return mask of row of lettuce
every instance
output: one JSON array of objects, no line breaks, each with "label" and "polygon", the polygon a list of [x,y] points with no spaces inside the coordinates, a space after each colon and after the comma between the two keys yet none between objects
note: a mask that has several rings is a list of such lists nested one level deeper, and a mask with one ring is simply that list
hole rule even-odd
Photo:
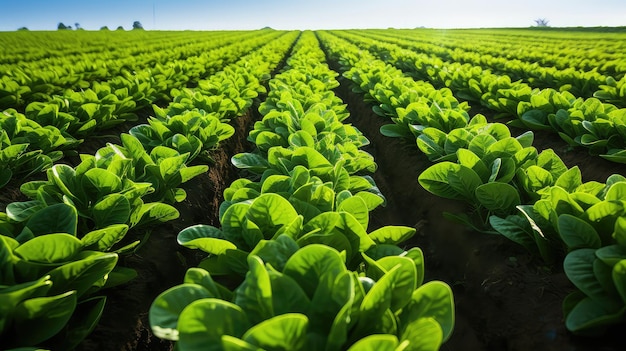
[{"label": "row of lettuce", "polygon": [[624,34],[617,31],[613,32],[608,31],[603,33],[589,31],[543,30],[539,28],[517,29],[489,29],[431,30],[426,29],[410,30],[399,29],[371,31],[396,36],[400,36],[431,45],[429,49],[450,59],[455,55],[455,51],[476,52],[484,58],[473,57],[472,60],[480,60],[487,63],[495,59],[502,65],[508,65],[499,58],[504,57],[512,60],[513,66],[518,60],[524,63],[534,63],[538,66],[545,67],[554,67],[560,70],[571,68],[582,71],[596,71],[602,74],[620,77],[626,72],[626,65],[622,58],[624,47]]},{"label": "row of lettuce", "polygon": [[19,189],[30,201],[10,203],[0,217],[0,337],[5,348],[30,348],[72,349],[92,331],[100,319],[106,300],[102,290],[128,282],[137,274],[134,270],[117,265],[119,256],[141,249],[140,239],[150,226],[177,218],[179,213],[174,204],[185,199],[186,194],[180,185],[207,171],[208,152],[234,133],[234,128],[227,123],[231,118],[245,113],[259,93],[266,92],[262,83],[279,64],[299,34],[292,31],[254,51],[207,79],[199,82],[197,89],[172,90],[173,101],[165,108],[154,107],[156,116],[150,118],[148,124],[135,126],[129,133],[120,135],[121,145],[110,143],[92,155],[82,154],[80,163],[75,167],[57,163],[46,171],[47,180],[24,182]]},{"label": "row of lettuce", "polygon": [[[472,36],[462,32],[450,37],[419,31],[379,31],[363,31],[367,35],[371,34],[392,40],[405,48],[450,62],[480,67],[496,74],[509,76],[512,81],[523,80],[534,88],[552,88],[569,91],[578,97],[588,98],[604,90],[620,81],[620,86],[624,84],[624,74],[626,70],[623,55],[623,34],[615,34],[616,38],[599,38],[595,35],[588,38],[572,36],[562,38],[523,31],[515,33],[498,33],[494,31],[484,31],[480,34]],[[616,103],[623,107],[626,100],[615,99]],[[496,42],[492,38],[500,34]],[[524,38],[524,33],[530,37]]]},{"label": "row of lettuce", "polygon": [[[274,40],[286,33],[282,32],[252,32],[245,35],[232,36],[242,41],[221,47],[221,41],[211,42],[213,48],[192,60],[175,59],[173,55],[169,63],[137,71],[124,73],[103,82],[92,81],[89,88],[77,90],[66,89],[61,95],[48,96],[41,101],[30,102],[22,112],[13,107],[0,112],[0,188],[17,176],[24,178],[45,171],[64,156],[76,154],[76,149],[86,138],[96,136],[120,124],[137,121],[139,111],[145,111],[153,104],[165,105],[171,102],[180,108],[189,100],[199,100],[184,89],[191,86],[211,95],[217,90],[228,91],[228,87],[216,85],[205,79],[230,64],[238,61],[241,57],[257,48],[263,43]],[[231,99],[224,100],[216,96],[204,98],[200,107],[209,114],[230,110],[229,115],[235,115],[241,103],[235,89]],[[20,106],[15,100],[11,106]],[[243,76],[234,80],[247,78]]]},{"label": "row of lettuce", "polygon": [[513,81],[509,75],[494,74],[490,70],[467,63],[445,61],[433,54],[419,53],[416,49],[416,43],[409,40],[366,32],[337,32],[336,34],[369,51],[379,58],[406,72],[416,79],[428,81],[438,88],[448,87],[456,97],[471,102],[476,102],[498,113],[495,117],[518,117],[508,125],[522,128],[555,132],[572,147],[586,147],[591,154],[598,155],[613,162],[626,163],[626,107],[626,80],[613,87],[606,87],[595,95],[614,104],[604,102],[595,97],[583,98],[576,90],[572,84],[589,89],[590,82],[585,76],[573,82],[568,81],[568,87],[559,90],[551,88],[539,89],[521,81]]},{"label": "row of lettuce", "polygon": [[354,83],[353,90],[365,95],[365,100],[374,102],[374,111],[381,115],[390,117],[394,123],[381,127],[382,134],[414,140],[418,147],[434,164],[419,175],[418,181],[428,191],[439,196],[467,202],[470,208],[466,214],[447,214],[448,218],[459,221],[478,231],[501,234],[540,256],[547,262],[554,264],[562,261],[566,275],[577,289],[563,301],[566,327],[576,333],[596,333],[613,324],[623,322],[626,309],[626,204],[626,177],[613,175],[604,182],[583,182],[578,167],[568,168],[552,150],[537,151],[532,145],[533,133],[529,131],[514,138],[506,125],[499,123],[490,123],[481,115],[469,116],[467,102],[459,103],[448,88],[437,89],[428,83],[411,79],[398,70],[331,32],[318,32],[322,45],[332,58],[341,64],[344,76]]},{"label": "row of lettuce", "polygon": [[127,78],[144,71],[155,72],[154,75],[167,74],[174,68],[177,74],[187,74],[190,82],[197,82],[203,72],[211,69],[222,60],[229,60],[229,55],[214,55],[213,50],[246,40],[263,34],[259,31],[235,32],[121,32],[46,32],[27,33],[13,32],[2,33],[0,37],[5,57],[4,62],[0,63],[0,109],[12,107],[22,111],[26,105],[33,101],[43,102],[51,100],[53,95],[62,95],[68,89],[77,91],[93,87],[94,82],[107,82],[121,76]]},{"label": "row of lettuce", "polygon": [[387,226],[368,232],[369,212],[385,202],[369,173],[377,168],[372,156],[359,149],[369,142],[356,128],[342,122],[348,115],[341,100],[330,90],[338,85],[336,74],[328,68],[316,37],[312,32],[303,32],[287,62],[287,68],[271,80],[267,99],[258,108],[264,118],[255,124],[248,137],[256,146],[254,151],[233,156],[232,163],[248,173],[249,177],[236,180],[224,192],[224,201],[220,207],[220,228],[199,224],[184,229],[178,235],[179,244],[208,254],[196,267],[188,270],[183,283],[164,292],[155,299],[149,313],[151,327],[158,337],[174,341],[178,350],[436,350],[450,337],[454,323],[453,297],[449,285],[436,281],[424,283],[424,261],[420,248],[404,250],[396,245],[415,234],[414,227]]}]

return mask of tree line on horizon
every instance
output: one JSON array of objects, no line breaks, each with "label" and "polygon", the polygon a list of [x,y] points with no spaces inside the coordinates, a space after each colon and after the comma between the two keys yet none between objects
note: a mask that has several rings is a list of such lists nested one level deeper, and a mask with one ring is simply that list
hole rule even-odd
[{"label": "tree line on horizon", "polygon": [[[58,22],[60,23],[57,26],[57,30],[71,30],[73,29],[77,30],[81,30],[83,29],[77,21],[74,25],[74,28],[70,25],[66,25],[62,22]],[[143,26],[140,21],[134,21],[132,25],[132,29],[135,30],[144,30]],[[26,27],[21,27],[17,30],[21,31],[30,30]],[[125,30],[123,26],[119,25],[116,29],[117,30]],[[110,30],[107,26],[103,26],[99,29],[102,30]]]}]

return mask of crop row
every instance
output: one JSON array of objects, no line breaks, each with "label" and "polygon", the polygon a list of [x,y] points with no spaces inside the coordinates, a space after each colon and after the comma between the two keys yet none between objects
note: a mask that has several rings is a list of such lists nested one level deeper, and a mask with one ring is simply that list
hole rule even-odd
[{"label": "crop row", "polygon": [[[612,76],[598,73],[596,69],[585,71],[569,66],[561,69],[554,66],[542,67],[535,61],[528,62],[523,53],[518,53],[516,58],[508,57],[495,57],[480,51],[484,43],[479,43],[473,46],[472,50],[456,47],[448,49],[429,44],[420,43],[403,37],[393,36],[383,32],[379,34],[362,31],[358,34],[386,42],[391,42],[414,52],[429,56],[431,60],[436,58],[444,62],[454,62],[460,65],[467,64],[466,68],[479,67],[483,70],[498,75],[507,75],[513,82],[522,80],[531,87],[542,89],[551,88],[561,91],[567,91],[578,97],[589,98],[595,95],[622,107],[626,105],[626,101],[623,94],[609,95],[609,83],[616,85],[623,83],[616,81],[624,78],[622,74]],[[576,58],[569,58],[570,62]],[[464,46],[461,42],[458,46]]]},{"label": "crop row", "polygon": [[626,220],[625,196],[626,178],[617,174],[609,177],[605,184],[594,182],[583,183],[578,167],[568,168],[552,150],[545,150],[540,153],[532,146],[533,134],[529,132],[513,138],[509,129],[501,123],[488,123],[482,114],[469,118],[466,104],[458,102],[447,88],[438,89],[422,81],[415,81],[355,46],[326,32],[319,32],[324,48],[344,67],[344,76],[354,82],[354,91],[365,94],[366,100],[375,102],[374,110],[390,117],[395,124],[382,126],[381,131],[386,135],[415,139],[418,147],[434,164],[418,176],[419,183],[428,191],[439,196],[468,202],[472,209],[469,214],[448,214],[449,218],[460,221],[479,231],[499,233],[540,256],[548,262],[558,262],[565,256],[563,262],[565,273],[578,290],[569,295],[563,304],[567,328],[573,332],[588,333],[601,331],[607,326],[621,321],[626,310],[626,249],[624,239]]},{"label": "crop row", "polygon": [[[158,74],[170,68],[184,65],[184,70],[189,77],[188,85],[195,83],[197,79],[213,74],[213,69],[232,57],[225,52],[219,55],[211,51],[253,38],[261,33],[256,32],[230,33],[226,34],[217,32],[194,37],[205,39],[194,43],[193,38],[187,38],[188,45],[181,45],[178,37],[171,38],[152,35],[146,38],[140,33],[133,32],[125,35],[128,42],[134,44],[118,45],[112,50],[109,46],[113,43],[90,43],[89,48],[94,51],[89,53],[76,52],[80,46],[75,45],[66,49],[47,49],[48,57],[30,62],[29,58],[37,51],[32,49],[22,53],[13,51],[14,45],[8,46],[6,51],[21,59],[15,63],[0,65],[1,78],[0,85],[0,108],[12,107],[20,110],[29,103],[35,101],[45,102],[52,99],[52,95],[62,95],[68,89],[77,90],[91,88],[95,82],[100,83],[109,81],[119,76],[123,76],[131,80],[133,75],[141,75],[141,72],[154,72]],[[78,33],[74,35],[85,39],[94,37],[94,33]],[[153,42],[144,39],[138,45],[137,40],[149,38],[160,39]],[[19,44],[29,49],[27,40]],[[37,38],[48,33],[37,33]],[[242,48],[253,49],[248,45]],[[21,33],[11,33],[17,35]]]},{"label": "crop row", "polygon": [[[419,247],[405,251],[395,245],[416,233],[414,228],[389,226],[368,233],[369,212],[385,201],[370,178],[359,174],[377,168],[371,156],[358,148],[368,142],[357,129],[341,122],[347,117],[344,104],[330,90],[338,85],[334,73],[324,63],[324,57],[313,32],[304,32],[294,48],[286,69],[271,80],[268,98],[258,107],[263,117],[249,134],[249,140],[256,143],[256,151],[233,156],[233,164],[257,176],[236,180],[224,193],[225,200],[220,207],[220,228],[200,224],[185,229],[178,234],[179,244],[209,253],[199,266],[188,270],[183,284],[173,287],[156,298],[150,310],[150,323],[156,336],[175,341],[178,350],[266,349],[307,350],[395,350],[399,347],[412,350],[436,350],[451,334],[454,321],[453,300],[450,288],[443,282],[423,283],[424,257]],[[236,287],[232,290],[218,281],[228,282]]]},{"label": "crop row", "polygon": [[414,42],[424,43],[428,52],[436,54],[446,61],[456,61],[465,57],[467,53],[477,53],[470,58],[473,64],[486,64],[490,66],[496,62],[498,69],[510,66],[531,64],[533,68],[548,68],[553,67],[558,70],[566,70],[573,69],[586,72],[597,72],[604,75],[620,78],[626,73],[626,66],[622,58],[624,46],[621,34],[597,33],[574,33],[570,32],[565,35],[558,33],[534,32],[527,30],[499,30],[477,31],[466,30],[444,31],[386,30],[374,30],[369,32],[399,38],[409,39]]},{"label": "crop row", "polygon": [[615,106],[607,103],[602,103],[596,98],[575,98],[573,94],[566,91],[561,92],[551,88],[541,90],[534,89],[522,82],[512,82],[508,76],[499,76],[483,70],[480,67],[429,59],[428,55],[420,55],[408,50],[402,49],[396,45],[352,35],[341,33],[342,37],[348,38],[386,61],[407,72],[416,78],[431,81],[436,87],[449,87],[455,95],[469,101],[475,101],[503,115],[517,116],[518,120],[509,123],[513,126],[557,132],[569,145],[587,147],[592,154],[599,155],[608,160],[622,163],[626,162],[626,127],[625,123],[626,109],[619,109]]},{"label": "crop row", "polygon": [[[68,90],[62,95],[55,95],[45,102],[33,102],[27,105],[23,114],[12,108],[4,111],[0,116],[0,188],[8,183],[14,175],[28,176],[45,170],[66,154],[70,154],[85,138],[123,123],[138,120],[137,112],[156,103],[166,103],[172,99],[171,93],[177,94],[189,84],[211,75],[226,65],[236,61],[244,54],[259,46],[265,39],[274,40],[285,33],[271,33],[207,52],[197,61],[175,61],[165,66],[152,68],[113,78],[106,83],[91,82],[91,88],[76,91]],[[238,109],[232,100],[221,102],[220,98],[216,96],[204,100],[203,109],[208,113],[224,109]],[[215,88],[205,82],[207,92]]]},{"label": "crop row", "polygon": [[[165,109],[155,108],[165,125],[178,114],[195,114],[195,124],[186,123],[183,135],[175,129],[176,122],[165,133],[161,124],[152,124],[140,128],[145,135],[149,129],[169,136],[156,145],[153,139],[136,137],[130,134],[121,134],[122,145],[108,144],[93,155],[81,155],[82,162],[74,168],[63,164],[56,164],[47,171],[48,180],[23,183],[19,190],[33,200],[8,204],[6,213],[0,213],[1,264],[0,299],[2,303],[0,333],[5,347],[44,345],[58,349],[71,349],[91,332],[100,318],[106,298],[94,295],[102,289],[125,283],[135,276],[135,271],[116,265],[118,256],[139,249],[139,241],[123,240],[131,227],[137,234],[140,227],[177,218],[178,210],[168,203],[180,202],[187,196],[179,185],[209,169],[206,165],[188,165],[194,156],[215,147],[218,141],[233,134],[223,122],[247,109],[258,92],[265,91],[261,83],[281,61],[297,34],[293,32],[250,54],[200,85],[207,90],[185,91],[195,99],[176,99]],[[214,105],[205,104],[212,97],[234,107],[226,109],[203,110]],[[209,145],[201,144],[209,134]],[[204,124],[205,128],[192,128]]]}]

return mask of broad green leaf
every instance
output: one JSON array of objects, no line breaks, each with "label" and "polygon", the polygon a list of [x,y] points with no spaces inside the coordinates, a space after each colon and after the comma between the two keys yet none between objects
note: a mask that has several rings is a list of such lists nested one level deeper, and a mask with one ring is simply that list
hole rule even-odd
[{"label": "broad green leaf", "polygon": [[287,235],[280,235],[274,240],[261,240],[249,254],[260,257],[266,264],[269,263],[273,267],[279,271],[282,271],[287,260],[300,248],[294,239]]},{"label": "broad green leaf", "polygon": [[288,313],[271,318],[256,325],[246,331],[241,339],[262,349],[275,350],[299,350],[304,348],[307,342],[307,335],[308,319],[305,315],[293,313]]},{"label": "broad green leaf", "polygon": [[92,211],[94,220],[98,229],[104,228],[110,225],[120,224],[124,224],[128,223],[131,213],[131,206],[129,200],[124,196],[120,194],[112,194],[105,197],[94,205]]},{"label": "broad green leaf", "polygon": [[626,306],[626,257],[615,264],[612,270],[612,276],[614,284],[623,302]]},{"label": "broad green leaf", "polygon": [[186,283],[171,288],[158,295],[152,303],[149,310],[149,317],[150,325],[155,336],[163,339],[176,341],[178,338],[178,330],[177,328],[179,316],[186,307],[193,302],[202,299],[215,297],[215,291],[212,292],[208,289],[201,285]]},{"label": "broad green leaf", "polygon": [[416,232],[415,228],[399,226],[385,226],[374,231],[369,234],[369,237],[377,244],[398,244],[407,240],[413,236]]},{"label": "broad green leaf", "polygon": [[559,186],[571,193],[576,191],[577,188],[582,185],[582,176],[580,170],[578,166],[574,166],[562,174],[556,181],[554,185]]},{"label": "broad green leaf", "polygon": [[179,333],[179,339],[176,346],[182,350],[221,350],[221,339],[225,335],[241,338],[245,332],[249,329],[250,323],[242,309],[236,305],[222,300],[211,298],[196,300],[188,305],[182,312],[179,317],[177,326]]},{"label": "broad green leaf", "polygon": [[510,240],[525,247],[529,252],[536,252],[536,243],[535,243],[531,225],[526,219],[517,215],[510,215],[505,218],[503,218],[496,216],[489,216],[489,224],[499,233],[503,235]]},{"label": "broad green leaf", "polygon": [[[53,340],[52,343],[59,345],[59,348],[68,350],[73,349],[77,346],[94,330],[102,315],[106,301],[106,297],[100,296],[84,300],[79,302],[70,319],[66,325],[67,332],[57,334]],[[57,340],[62,338],[62,342]]]},{"label": "broad green leaf", "polygon": [[29,299],[16,306],[14,313],[14,327],[17,332],[14,339],[17,345],[33,345],[41,343],[53,336],[63,329],[73,313],[77,303],[77,295],[75,291],[69,291],[55,296],[40,297]]},{"label": "broad green leaf", "polygon": [[78,215],[75,208],[66,204],[58,203],[47,207],[38,211],[32,215],[26,223],[26,226],[35,236],[54,233],[65,233],[73,235],[76,235],[77,231],[77,223]]},{"label": "broad green leaf", "polygon": [[250,255],[247,260],[249,268],[244,281],[234,292],[234,297],[233,302],[239,306],[246,314],[251,323],[257,323],[275,316],[272,297],[272,288],[268,271],[266,269],[262,260],[258,257]]},{"label": "broad green leaf", "polygon": [[290,203],[286,199],[279,195],[275,194],[263,194],[254,200],[250,206],[246,214],[246,218],[252,221],[257,225],[264,235],[266,240],[272,238],[277,230],[281,227],[290,223],[298,216],[298,214]]},{"label": "broad green leaf", "polygon": [[515,207],[520,204],[521,200],[518,192],[512,185],[505,183],[494,182],[481,185],[476,188],[475,194],[478,201],[486,208],[491,211],[499,211],[507,213],[512,212]]},{"label": "broad green leaf", "polygon": [[353,196],[341,202],[339,206],[338,211],[345,211],[353,215],[354,217],[366,231],[369,223],[369,214],[367,205],[361,197]]},{"label": "broad green leaf", "polygon": [[450,172],[448,175],[449,186],[457,193],[459,197],[471,203],[476,202],[475,189],[483,184],[483,182],[477,173],[468,167],[461,165],[457,172]]},{"label": "broad green leaf", "polygon": [[101,168],[92,168],[85,173],[81,179],[81,185],[83,190],[89,197],[92,201],[96,201],[109,194],[117,193],[122,190],[122,181],[120,177],[111,172]]},{"label": "broad green leaf", "polygon": [[335,318],[347,304],[351,305],[354,300],[354,290],[352,278],[348,271],[337,274],[330,273],[321,275],[320,282],[311,300],[309,308],[306,313],[310,321],[309,332],[316,333],[323,335],[328,335],[332,326],[332,322]]},{"label": "broad green leaf", "polygon": [[84,246],[87,247],[95,244],[98,250],[103,252],[108,251],[118,242],[125,236],[129,228],[127,224],[120,224],[118,225],[111,225],[106,227],[102,229],[92,231],[86,234],[81,240]]},{"label": "broad green leaf", "polygon": [[346,271],[345,264],[345,259],[335,250],[326,246],[313,244],[302,248],[292,255],[287,262],[283,271],[284,274],[294,279],[304,290],[309,298],[312,298],[320,280],[322,274],[337,274]]},{"label": "broad green leaf", "polygon": [[377,264],[387,272],[393,270],[396,266],[400,266],[391,292],[392,296],[391,305],[390,307],[392,312],[396,312],[406,306],[409,302],[414,291],[417,287],[417,280],[418,276],[416,264],[410,257],[388,256],[377,260]]},{"label": "broad green leaf", "polygon": [[49,234],[36,237],[26,242],[15,249],[14,253],[24,260],[29,261],[43,263],[59,263],[71,260],[83,247],[81,241],[72,235],[59,233],[57,234]]},{"label": "broad green leaf", "polygon": [[433,318],[440,326],[443,332],[443,341],[448,340],[452,333],[455,323],[454,302],[452,290],[446,283],[438,281],[431,281],[421,286],[413,293],[411,301],[403,310],[400,316],[403,325],[407,325],[416,320],[423,318]]},{"label": "broad green leaf", "polygon": [[9,218],[14,221],[18,222],[22,222],[26,220],[38,211],[45,207],[37,200],[33,200],[31,201],[19,202],[15,202],[9,203],[6,207],[6,213]]},{"label": "broad green leaf", "polygon": [[580,301],[575,306],[566,317],[565,324],[568,330],[574,333],[582,333],[600,329],[616,323],[624,316],[624,308],[614,303],[613,304],[604,302],[587,297]]},{"label": "broad green leaf", "polygon": [[445,161],[447,162],[442,162],[432,165],[419,175],[418,180],[420,184],[428,191],[438,196],[451,199],[461,199],[461,197],[455,189],[450,185],[449,178],[449,174],[455,174],[459,172],[461,165]]},{"label": "broad green leaf", "polygon": [[384,334],[373,334],[365,337],[359,340],[350,347],[347,351],[394,351],[398,350],[399,344],[398,338],[394,335]]},{"label": "broad green leaf", "polygon": [[400,339],[402,343],[406,343],[408,340],[408,344],[404,350],[425,351],[435,351],[440,350],[441,346],[445,340],[442,326],[433,318],[430,317],[426,318],[421,318],[411,321],[407,324],[402,332]]},{"label": "broad green leaf", "polygon": [[118,255],[113,253],[95,253],[80,260],[69,263],[54,269],[49,272],[50,278],[54,283],[50,291],[51,294],[56,294],[70,290],[76,290],[79,298],[90,288],[95,284],[106,279],[107,274],[111,272],[118,260]]},{"label": "broad green leaf", "polygon": [[272,302],[274,309],[274,315],[279,315],[287,313],[301,313],[305,314],[311,307],[311,301],[303,290],[294,279],[277,271],[269,270],[268,272],[271,284],[272,294]]},{"label": "broad green leaf", "polygon": [[587,248],[598,249],[601,245],[601,240],[598,234],[592,225],[581,219],[568,214],[563,214],[558,217],[558,229],[560,237],[567,246],[569,250],[573,250],[581,248]]},{"label": "broad green leaf", "polygon": [[593,270],[593,262],[597,259],[595,255],[595,249],[584,248],[570,252],[565,258],[563,265],[565,273],[571,282],[586,295],[594,299],[603,299],[606,294],[596,277]]}]

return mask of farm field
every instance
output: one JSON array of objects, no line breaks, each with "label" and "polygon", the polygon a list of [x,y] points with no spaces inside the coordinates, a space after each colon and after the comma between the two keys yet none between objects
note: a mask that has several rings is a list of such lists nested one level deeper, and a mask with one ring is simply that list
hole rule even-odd
[{"label": "farm field", "polygon": [[211,344],[217,350],[623,350],[626,306],[626,34],[617,30],[533,29],[248,31],[116,31],[0,32],[0,95],[0,349],[96,350],[200,350]]}]

